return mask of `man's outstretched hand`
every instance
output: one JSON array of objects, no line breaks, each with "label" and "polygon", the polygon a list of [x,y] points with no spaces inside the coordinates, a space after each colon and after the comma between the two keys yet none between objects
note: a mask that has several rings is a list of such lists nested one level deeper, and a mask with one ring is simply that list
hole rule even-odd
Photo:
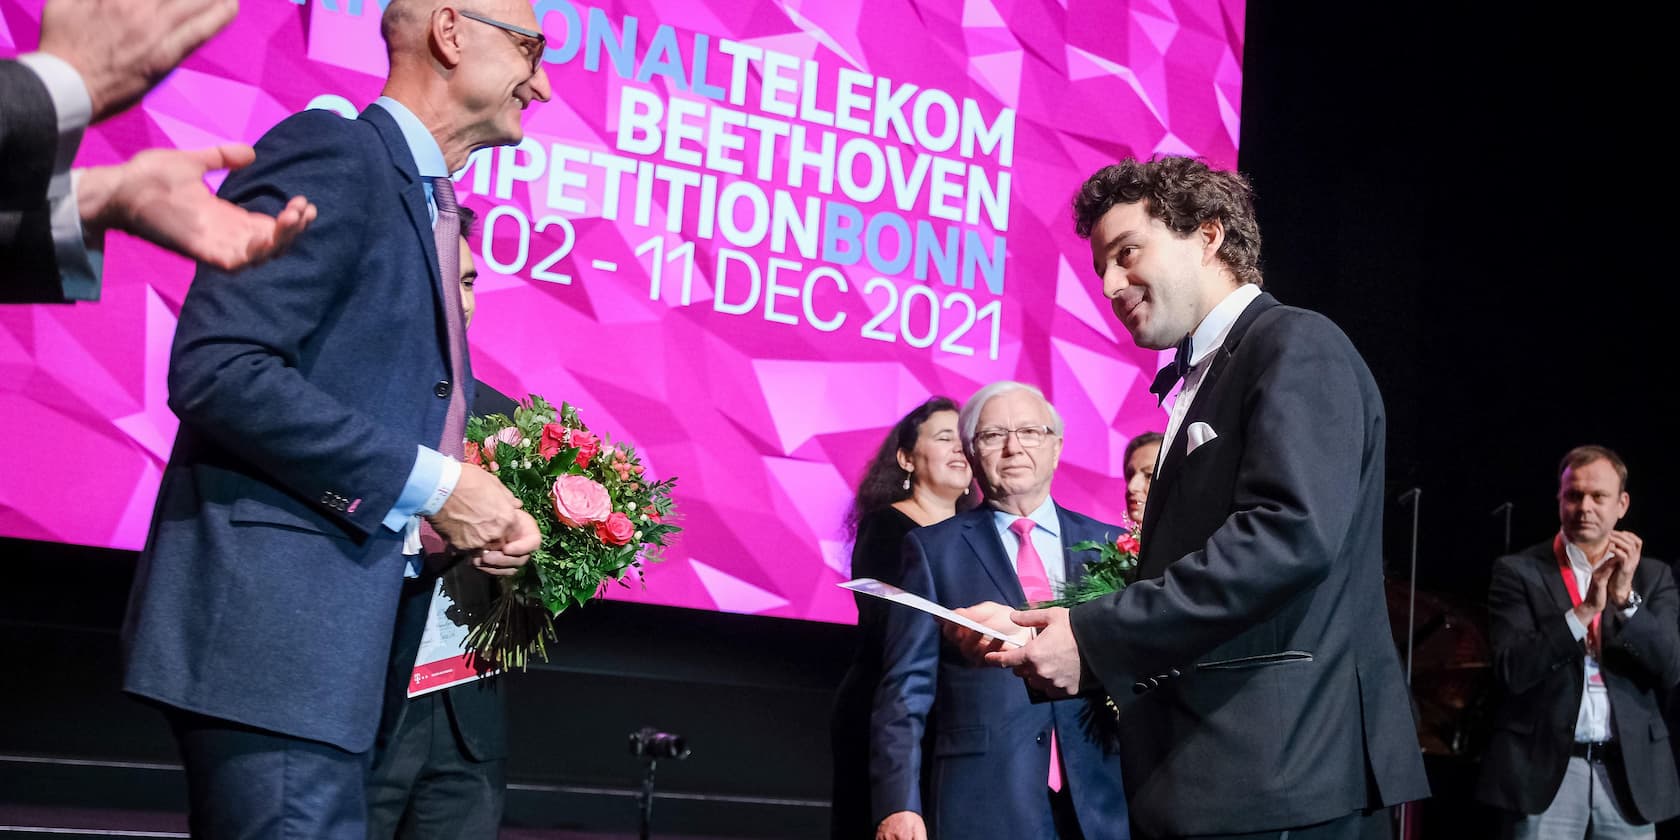
[{"label": "man's outstretched hand", "polygon": [[78,170],[76,183],[78,208],[87,240],[95,244],[107,229],[119,229],[167,249],[225,270],[235,270],[267,259],[283,251],[317,216],[317,208],[302,196],[293,197],[276,217],[253,212],[216,197],[203,182],[204,175],[211,170],[240,168],[254,161],[254,150],[245,144],[230,144],[198,150],[155,149],[144,151],[122,164]]}]

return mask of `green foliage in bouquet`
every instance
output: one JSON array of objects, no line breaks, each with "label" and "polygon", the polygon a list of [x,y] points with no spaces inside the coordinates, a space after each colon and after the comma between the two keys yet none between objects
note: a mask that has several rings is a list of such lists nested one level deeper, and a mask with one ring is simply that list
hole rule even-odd
[{"label": "green foliage in bouquet", "polygon": [[1087,540],[1067,546],[1070,551],[1099,551],[1098,559],[1086,565],[1083,576],[1076,583],[1063,585],[1055,599],[1036,605],[1037,608],[1056,607],[1072,607],[1118,591],[1135,580],[1140,542],[1136,529],[1123,533],[1113,541]]},{"label": "green foliage in bouquet", "polygon": [[[1121,590],[1136,580],[1138,557],[1141,545],[1139,532],[1135,527],[1113,540],[1086,540],[1068,546],[1070,551],[1098,551],[1099,557],[1085,566],[1084,574],[1079,581],[1061,586],[1056,598],[1035,606],[1039,608],[1056,607],[1072,607]],[[1079,716],[1080,725],[1095,741],[1111,751],[1118,749],[1120,734],[1117,706],[1108,695],[1096,695],[1089,698]]]},{"label": "green foliage in bouquet", "polygon": [[659,552],[681,528],[672,523],[674,477],[650,482],[633,446],[599,438],[583,423],[574,407],[564,403],[558,408],[534,393],[511,417],[495,414],[468,419],[464,459],[495,474],[534,518],[542,534],[541,546],[517,574],[501,579],[501,593],[469,633],[466,644],[472,653],[502,667],[526,668],[532,655],[547,660],[546,641],[553,641],[552,618],[569,607],[580,606],[600,594],[609,581],[627,585],[625,579],[633,570],[640,581],[643,562],[660,560]]}]

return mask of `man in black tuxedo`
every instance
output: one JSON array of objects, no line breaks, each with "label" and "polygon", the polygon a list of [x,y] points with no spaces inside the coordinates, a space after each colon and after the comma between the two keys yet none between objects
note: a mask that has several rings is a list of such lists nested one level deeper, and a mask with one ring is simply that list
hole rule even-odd
[{"label": "man in black tuxedo", "polygon": [[[1172,157],[1110,165],[1088,179],[1074,199],[1077,232],[1090,240],[1093,266],[1116,315],[1142,348],[1179,350],[1153,389],[1163,397],[1182,376],[1142,526],[1139,580],[1120,592],[1074,608],[1014,613],[1015,623],[1040,629],[1028,645],[987,653],[987,661],[1015,669],[1033,687],[1056,697],[1101,689],[1120,706],[1120,749],[1134,833],[1147,837],[1352,838],[1387,834],[1389,806],[1426,796],[1428,789],[1403,677],[1385,618],[1381,552],[1385,427],[1383,401],[1363,360],[1339,328],[1318,314],[1283,305],[1260,290],[1259,233],[1246,180],[1191,159]],[[996,625],[1010,617],[990,606],[970,613]]]},{"label": "man in black tuxedo", "polygon": [[312,221],[317,210],[300,196],[274,216],[251,212],[213,196],[201,180],[208,170],[246,166],[255,155],[249,145],[231,144],[200,150],[151,149],[120,165],[70,170],[84,129],[133,105],[194,49],[232,20],[238,5],[230,0],[51,0],[41,12],[40,50],[0,63],[0,219],[0,264],[5,264],[0,303],[29,303],[95,300],[100,296],[103,231],[117,228],[174,251],[228,270],[275,255]]},{"label": "man in black tuxedo", "polygon": [[[428,570],[404,582],[387,680],[385,702],[368,782],[368,840],[437,838],[441,840],[468,840],[497,837],[504,802],[506,751],[506,709],[500,676],[493,675],[410,699],[407,694],[430,607],[440,576],[447,579],[446,589],[459,604],[486,606],[499,592],[494,579],[464,563]],[[469,240],[477,215],[464,205],[460,210],[460,287],[464,320],[469,327],[476,309],[475,285],[478,274]],[[518,403],[480,380],[476,382],[473,415],[513,415]]]},{"label": "man in black tuxedo", "polygon": [[1599,445],[1571,449],[1560,464],[1559,493],[1560,531],[1550,539],[1496,561],[1489,587],[1490,640],[1496,677],[1503,691],[1476,791],[1479,799],[1504,812],[1507,837],[1557,839],[1655,837],[1653,822],[1680,814],[1680,781],[1661,709],[1663,694],[1680,682],[1680,602],[1672,573],[1662,561],[1642,556],[1642,539],[1615,526],[1628,510],[1627,467],[1616,453]]}]

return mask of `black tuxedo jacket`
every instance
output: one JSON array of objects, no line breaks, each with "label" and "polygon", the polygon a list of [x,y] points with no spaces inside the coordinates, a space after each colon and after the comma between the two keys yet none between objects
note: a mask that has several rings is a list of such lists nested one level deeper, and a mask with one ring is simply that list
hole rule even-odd
[{"label": "black tuxedo jacket", "polygon": [[[1504,694],[1496,713],[1477,788],[1478,799],[1505,810],[1535,815],[1552,803],[1566,771],[1583,694],[1585,643],[1574,639],[1563,615],[1573,606],[1550,540],[1497,560],[1490,583],[1490,637],[1496,678]],[[1680,600],[1671,571],[1658,559],[1642,557],[1632,587],[1646,600],[1629,619],[1611,607],[1601,615],[1602,653],[1599,662],[1609,699],[1613,739],[1619,744],[1634,804],[1645,821],[1657,821],[1680,814],[1680,785],[1661,708],[1663,694],[1680,682]]]},{"label": "black tuxedo jacket", "polygon": [[51,234],[50,209],[47,194],[57,149],[57,115],[47,88],[32,70],[14,61],[0,61],[0,159],[5,162],[0,168],[0,266],[0,303],[63,302],[63,293]]},{"label": "black tuxedo jacket", "polygon": [[[1085,667],[1121,707],[1121,754],[1134,824],[1150,835],[1223,834],[1294,828],[1426,796],[1428,789],[1408,697],[1390,631],[1382,583],[1382,533],[1385,419],[1382,402],[1370,373],[1350,342],[1328,319],[1261,295],[1246,307],[1215,354],[1152,487],[1144,518],[1138,582],[1119,593],[1072,609],[1072,625]],[[1189,453],[1187,429],[1206,422],[1217,435]]]}]

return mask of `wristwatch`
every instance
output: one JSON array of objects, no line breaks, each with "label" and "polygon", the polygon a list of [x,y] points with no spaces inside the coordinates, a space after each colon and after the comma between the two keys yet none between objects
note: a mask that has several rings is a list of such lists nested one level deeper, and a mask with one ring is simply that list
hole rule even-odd
[{"label": "wristwatch", "polygon": [[1636,591],[1630,591],[1629,596],[1625,603],[1618,606],[1618,610],[1625,610],[1637,608],[1643,605],[1644,598]]}]

